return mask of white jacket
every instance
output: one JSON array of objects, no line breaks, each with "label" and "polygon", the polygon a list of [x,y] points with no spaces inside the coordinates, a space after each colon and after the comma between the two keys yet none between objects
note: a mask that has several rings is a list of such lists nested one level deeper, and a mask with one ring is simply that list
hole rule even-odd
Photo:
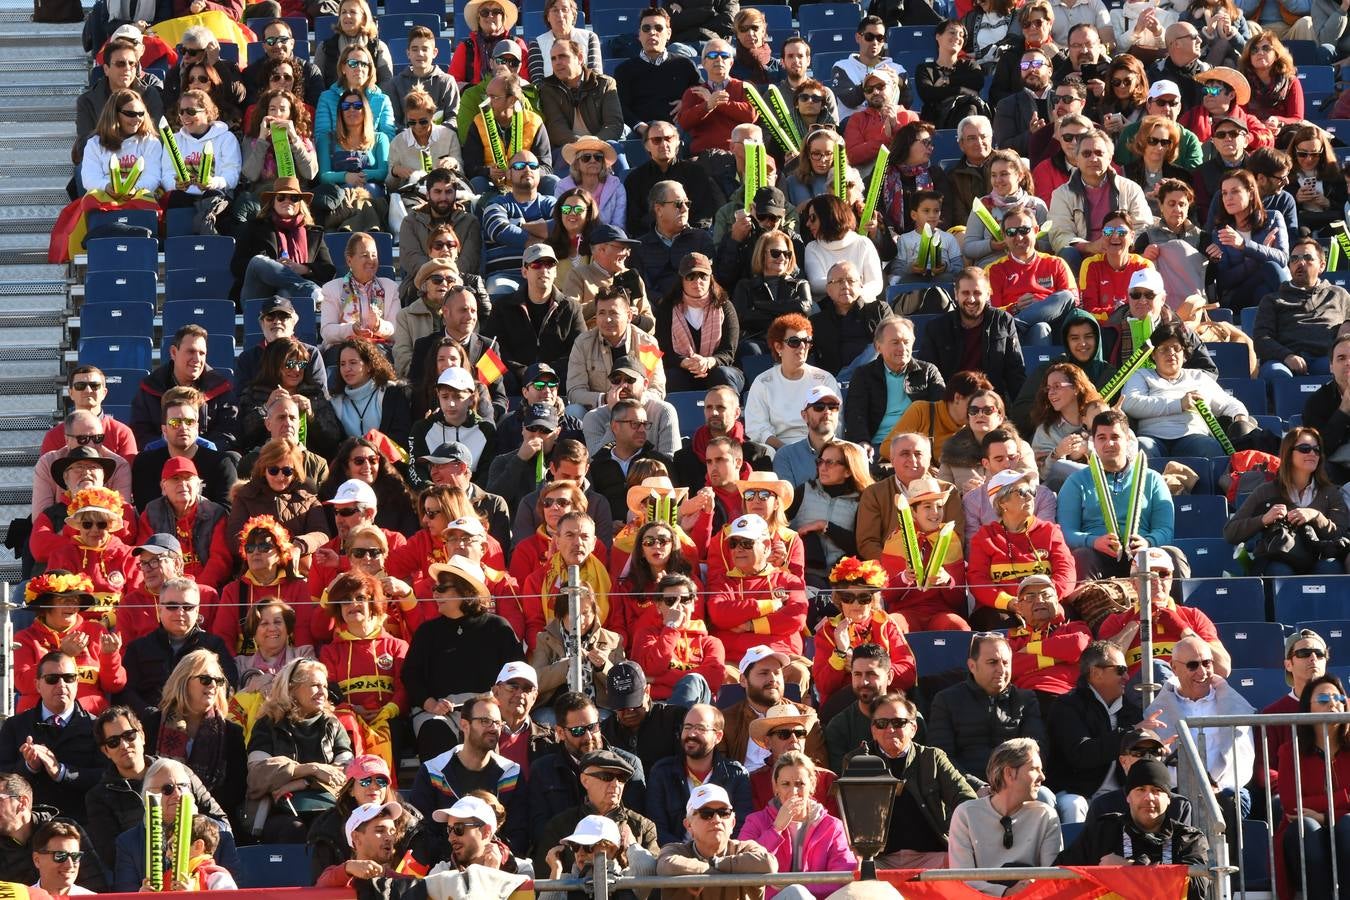
[{"label": "white jacket", "polygon": [[[1179,683],[1175,677],[1168,678],[1157,697],[1145,712],[1145,719],[1152,718],[1156,712],[1163,726],[1156,730],[1164,741],[1177,733],[1177,722],[1189,716],[1204,715],[1252,715],[1256,710],[1219,675],[1211,675],[1212,703],[1188,701],[1178,694]],[[1252,779],[1255,757],[1252,729],[1249,725],[1236,728],[1204,728],[1195,736],[1198,750],[1202,739],[1209,776],[1220,789],[1233,788],[1235,779],[1238,786],[1244,786]],[[1199,711],[1195,710],[1198,704],[1209,708]]]},{"label": "white jacket", "polygon": [[1249,414],[1243,404],[1220,387],[1215,379],[1205,372],[1183,368],[1175,380],[1164,379],[1154,368],[1139,371],[1128,380],[1123,390],[1121,408],[1129,417],[1138,420],[1138,434],[1170,441],[1188,435],[1207,435],[1211,432],[1197,412],[1182,410],[1182,400],[1190,391],[1200,393],[1212,414],[1235,417]]},{"label": "white jacket", "polygon": [[138,159],[144,160],[144,168],[137,182],[138,187],[152,192],[159,188],[163,180],[162,169],[165,161],[162,146],[157,135],[141,136],[124,140],[116,152],[104,148],[96,132],[87,140],[80,170],[81,182],[86,192],[97,189],[106,190],[110,187],[110,160],[119,159],[123,173],[128,173]]},{"label": "white jacket", "polygon": [[[213,157],[212,173],[206,186],[211,190],[229,192],[237,186],[241,172],[242,156],[239,142],[223,121],[215,121],[201,137],[195,137],[181,129],[176,133],[175,138],[189,175],[196,176],[207,142],[211,142]],[[161,187],[167,192],[176,189],[176,174],[171,157],[164,153]],[[205,192],[194,184],[184,192],[199,195]]]},{"label": "white jacket", "polygon": [[819,385],[827,386],[838,393],[839,386],[834,376],[826,370],[807,364],[798,380],[789,380],[783,376],[781,365],[776,365],[757,376],[750,386],[745,407],[744,420],[746,435],[752,441],[767,443],[768,438],[776,437],[786,445],[807,438],[807,428],[801,414],[809,390]]}]

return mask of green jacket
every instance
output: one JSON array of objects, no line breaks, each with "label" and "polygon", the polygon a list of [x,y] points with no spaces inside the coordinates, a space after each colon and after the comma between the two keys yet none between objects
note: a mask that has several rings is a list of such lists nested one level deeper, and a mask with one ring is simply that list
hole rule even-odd
[{"label": "green jacket", "polygon": [[904,780],[904,792],[916,800],[929,825],[944,842],[948,840],[951,818],[956,807],[965,802],[976,798],[976,792],[942,750],[911,742],[904,757],[892,759],[881,753],[874,741],[868,741],[868,752],[885,759],[892,774]]},{"label": "green jacket", "polygon": [[[488,79],[464,88],[459,104],[456,121],[458,134],[461,145],[468,140],[469,133],[473,126],[473,121],[480,111],[485,100]],[[540,109],[538,90],[534,85],[526,83],[522,85],[527,109],[538,113]]]}]

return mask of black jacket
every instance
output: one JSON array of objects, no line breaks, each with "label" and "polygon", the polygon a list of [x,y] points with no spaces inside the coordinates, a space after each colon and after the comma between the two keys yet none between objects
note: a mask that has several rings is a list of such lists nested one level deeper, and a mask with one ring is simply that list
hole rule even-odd
[{"label": "black jacket", "polygon": [[[560,746],[554,751],[532,761],[527,786],[528,791],[529,831],[533,843],[537,845],[546,825],[556,816],[570,808],[579,806],[586,797],[579,780],[580,772],[565,749]],[[629,752],[612,747],[607,747],[628,762],[635,772],[625,786],[621,802],[627,809],[646,809],[645,800],[646,790],[645,775],[642,761]]]},{"label": "black jacket", "polygon": [[830,298],[824,298],[819,311],[809,318],[812,324],[814,364],[836,375],[872,343],[876,326],[893,311],[881,300],[866,301],[851,308],[845,316],[840,316]]},{"label": "black jacket", "polygon": [[[32,787],[34,804],[51,806],[83,824],[87,821],[84,796],[98,781],[106,763],[93,741],[93,717],[76,702],[69,719],[63,727],[56,728],[42,720],[43,710],[41,705],[6,719],[0,727],[0,771],[22,775]],[[28,768],[19,749],[31,737],[33,742],[50,748],[66,771],[58,773],[59,780],[52,779],[42,767],[35,773]]]},{"label": "black jacket", "polygon": [[635,732],[625,728],[614,715],[602,722],[601,733],[607,745],[633,754],[641,759],[653,761],[680,753],[680,734],[687,708],[663,702],[652,702],[646,715]]},{"label": "black jacket", "polygon": [[144,718],[148,709],[159,706],[163,686],[169,675],[185,655],[198,649],[208,649],[216,654],[223,672],[232,687],[238,688],[238,675],[234,660],[221,638],[206,631],[200,625],[188,633],[176,653],[163,626],[159,626],[153,632],[131,642],[124,651],[123,663],[127,673],[127,686],[117,697],[118,702],[129,706]]},{"label": "black jacket", "polygon": [[[230,267],[235,280],[232,288],[231,299],[239,301],[244,276],[249,262],[258,254],[277,261],[280,255],[275,225],[268,218],[251,221],[247,228],[241,229]],[[323,237],[323,229],[316,226],[305,226],[310,271],[306,279],[321,286],[334,278],[335,267]]]},{"label": "black jacket", "polygon": [[493,324],[502,359],[509,367],[516,383],[514,392],[519,393],[519,381],[525,368],[534,363],[547,363],[557,372],[565,373],[572,344],[586,329],[580,305],[576,300],[561,294],[555,285],[548,309],[537,329],[531,319],[527,286],[523,284],[515,293],[493,304]]},{"label": "black jacket", "polygon": [[[235,464],[232,457],[218,450],[212,450],[199,444],[192,459],[203,482],[203,495],[227,509],[231,506],[230,492],[237,478]],[[162,441],[160,447],[146,450],[143,446],[132,465],[132,485],[133,501],[138,511],[143,511],[151,501],[162,495],[160,483],[162,468],[169,458],[169,451]]]},{"label": "black jacket", "polygon": [[[993,124],[994,136],[994,146],[1014,150],[1024,156],[1028,155],[1029,127],[1032,121],[1038,114],[1038,103],[1025,88],[1000,99],[996,104]],[[1046,104],[1053,104],[1053,85],[1051,85]],[[1048,121],[1053,116],[1048,110],[1041,118]]]},{"label": "black jacket", "polygon": [[1330,475],[1337,484],[1343,483],[1350,474],[1350,466],[1329,459],[1350,440],[1350,416],[1340,410],[1341,390],[1333,378],[1307,398],[1303,412],[1303,421],[1316,424],[1322,436],[1324,458]]},{"label": "black jacket", "polygon": [[698,252],[712,258],[716,252],[710,232],[694,227],[690,225],[668,245],[652,228],[640,236],[640,246],[636,247],[630,259],[630,268],[634,268],[642,276],[649,296],[664,296],[679,279],[678,268],[684,257],[689,253]]},{"label": "black jacket", "polygon": [[[867,752],[884,760],[890,773],[903,781],[903,794],[909,795],[916,803],[930,829],[944,842],[948,839],[952,814],[957,806],[976,797],[976,790],[957,769],[952,760],[940,749],[911,741],[903,757],[887,757],[873,740],[868,740]],[[892,830],[905,827],[902,818],[893,815],[890,824]],[[862,751],[856,750],[845,755],[845,767],[849,759]],[[901,808],[901,797],[896,795],[893,810]]]},{"label": "black jacket", "polygon": [[[880,357],[855,369],[846,397],[843,411],[845,438],[860,445],[871,444],[886,412],[888,396],[884,360]],[[938,401],[945,389],[945,381],[933,364],[912,357],[905,371],[905,392],[910,401]]]},{"label": "black jacket", "polygon": [[[1131,862],[1141,865],[1157,865],[1165,862],[1195,866],[1208,866],[1209,845],[1204,832],[1164,817],[1161,829],[1153,835],[1146,834],[1138,828],[1128,814],[1113,813],[1101,817],[1085,826],[1073,844],[1063,850],[1056,859],[1056,865],[1097,866],[1104,855],[1111,854],[1123,855]],[[1209,895],[1210,880],[1204,876],[1188,878],[1188,900],[1206,900]],[[1130,838],[1130,853],[1125,853],[1125,836]]]},{"label": "black jacket", "polygon": [[[208,366],[196,383],[190,386],[197,388],[204,396],[204,405],[199,411],[199,436],[215,444],[219,451],[234,451],[238,436],[238,403],[231,381]],[[164,394],[173,387],[178,386],[173,376],[173,362],[166,362],[150,372],[143,380],[131,403],[130,424],[139,446],[143,448],[162,437],[161,431],[162,419],[161,401]]]},{"label": "black jacket", "polygon": [[[998,391],[1005,397],[1016,397],[1026,377],[1025,366],[1015,321],[1008,313],[990,306],[986,308],[980,327],[983,331],[981,359],[985,362],[983,370]],[[916,357],[933,363],[945,379],[959,371],[964,344],[960,310],[952,310],[929,322],[920,339]]]},{"label": "black jacket", "polygon": [[[611,513],[627,510],[627,479],[624,471],[612,457],[612,447],[606,446],[592,457],[589,472],[589,477],[594,490],[606,498]],[[634,459],[648,458],[657,460],[665,464],[668,471],[673,469],[674,464],[672,459],[656,449],[650,442],[646,442]]]},{"label": "black jacket", "polygon": [[[654,224],[653,211],[649,203],[650,190],[657,182],[672,180],[682,184],[692,205],[689,211],[689,223],[696,228],[711,229],[717,211],[726,201],[726,194],[702,165],[691,160],[677,159],[664,173],[655,163],[649,160],[629,170],[623,181],[627,197],[626,232],[631,237],[650,231]],[[655,118],[666,120],[671,119],[668,109]],[[634,65],[648,65],[636,59]],[[648,284],[648,291],[654,291],[655,287]],[[622,97],[624,88],[621,80],[620,91]]]},{"label": "black jacket", "polygon": [[928,723],[927,735],[932,746],[942,749],[962,773],[983,780],[992,750],[1004,741],[1016,737],[1030,737],[1044,745],[1045,738],[1038,699],[1033,691],[1010,686],[997,696],[991,697],[968,676],[965,681],[942,690],[934,697]]},{"label": "black jacket", "polygon": [[[713,261],[713,277],[731,296],[740,321],[742,339],[763,338],[771,322],[780,315],[795,313],[809,316],[812,306],[809,286],[800,271],[778,280],[776,285],[769,285],[763,276],[755,275],[752,268],[753,251],[765,230],[756,223],[745,241],[734,240],[729,227],[717,246],[717,254]],[[784,230],[792,242],[796,260],[804,260],[804,243],[795,230]]]},{"label": "black jacket", "polygon": [[[34,827],[28,842],[20,843],[7,836],[0,835],[0,881],[29,885],[36,883],[38,874],[32,860],[31,836],[43,825],[54,820],[68,822],[80,827],[78,823],[51,806],[39,805],[32,808],[31,820]],[[96,853],[82,861],[76,884],[97,893],[109,890],[111,869],[113,857],[110,852],[105,866]],[[88,833],[81,827],[81,849],[87,852],[93,850]],[[144,809],[138,796],[138,809]]]},{"label": "black jacket", "polygon": [[1074,690],[1060,697],[1049,709],[1046,725],[1045,763],[1049,786],[1056,791],[1065,791],[1091,798],[1117,764],[1121,737],[1136,726],[1142,718],[1142,709],[1128,691],[1123,698],[1115,729],[1111,727],[1108,713],[1084,679],[1080,679]]},{"label": "black jacket", "polygon": [[[424,367],[432,350],[445,335],[444,330],[438,330],[417,340],[414,345],[412,362],[409,369],[408,378],[409,383],[415,385],[421,384]],[[497,340],[478,331],[469,336],[465,347],[471,366],[475,366],[488,348],[502,356],[502,349]],[[509,411],[504,379],[499,379],[489,386],[495,420],[500,420]],[[566,372],[566,361],[564,357],[563,368],[557,371]],[[494,312],[493,322],[495,326],[496,318]]]},{"label": "black jacket", "polygon": [[733,19],[737,13],[738,0],[693,0],[689,2],[660,5],[678,7],[678,11],[671,9],[671,40],[694,45],[701,45],[704,41],[716,37],[731,39],[734,33]]},{"label": "black jacket", "polygon": [[[191,761],[186,759],[185,764],[231,819],[242,828],[245,823],[237,821],[242,812],[245,795],[247,775],[246,755],[243,728],[235,722],[227,720],[225,724],[224,740],[225,750],[225,768],[212,782],[202,781],[199,773],[191,767]],[[162,721],[159,709],[153,709],[142,717],[147,749],[156,749]]]}]

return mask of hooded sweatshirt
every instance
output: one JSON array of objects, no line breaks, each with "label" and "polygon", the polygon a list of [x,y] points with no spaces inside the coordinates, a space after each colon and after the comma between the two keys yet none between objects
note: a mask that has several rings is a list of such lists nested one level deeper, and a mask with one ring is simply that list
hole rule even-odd
[{"label": "hooded sweatshirt", "polygon": [[[239,180],[242,160],[239,142],[223,121],[216,121],[211,124],[201,137],[195,137],[182,128],[176,133],[175,138],[190,178],[197,176],[207,143],[211,145],[213,160],[211,175],[206,185],[209,190],[226,192],[234,190]],[[166,156],[161,167],[161,185],[166,192],[176,188],[176,173],[170,159]],[[201,187],[193,185],[184,192],[195,195],[204,193]]]},{"label": "hooded sweatshirt", "polygon": [[1104,384],[1115,371],[1115,367],[1104,360],[1101,323],[1090,312],[1076,308],[1069,313],[1057,337],[1059,346],[1067,346],[1066,336],[1070,327],[1082,322],[1090,323],[1096,335],[1096,346],[1092,357],[1086,361],[1079,361],[1067,352],[1056,357],[1040,367],[1035,376],[1027,379],[1010,408],[1008,415],[1023,434],[1034,433],[1035,427],[1030,420],[1035,398],[1043,385],[1050,365],[1063,362],[1074,364],[1084,371],[1090,381],[1098,387]]}]

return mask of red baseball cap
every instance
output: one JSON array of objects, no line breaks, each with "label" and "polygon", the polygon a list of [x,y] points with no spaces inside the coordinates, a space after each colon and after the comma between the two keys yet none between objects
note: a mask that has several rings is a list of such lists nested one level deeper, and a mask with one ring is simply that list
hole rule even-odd
[{"label": "red baseball cap", "polygon": [[169,458],[164,465],[161,472],[161,480],[166,480],[185,475],[198,476],[198,471],[192,459],[182,456]]}]

